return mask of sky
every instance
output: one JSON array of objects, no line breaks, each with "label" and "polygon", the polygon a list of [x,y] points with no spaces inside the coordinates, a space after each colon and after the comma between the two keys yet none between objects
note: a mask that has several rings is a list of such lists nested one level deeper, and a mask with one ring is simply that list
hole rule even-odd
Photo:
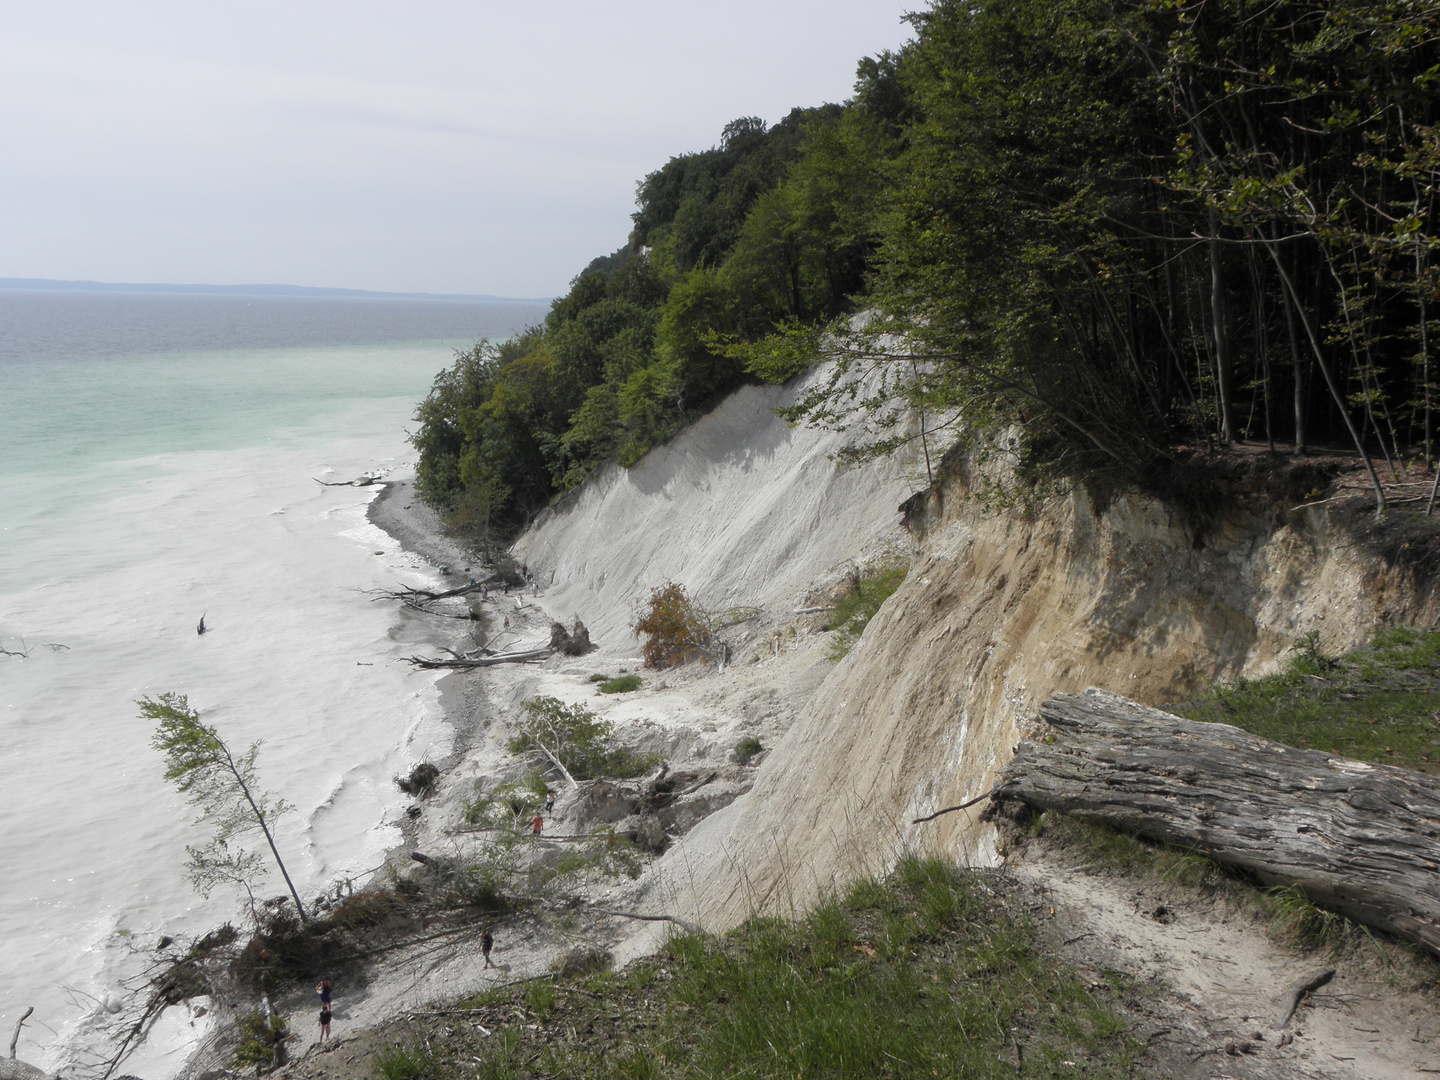
[{"label": "sky", "polygon": [[393,2],[177,3],[40,3],[5,3],[0,42],[0,277],[197,284],[273,283],[396,291],[546,297],[561,294],[584,264],[626,242],[637,181],[676,154],[709,148],[729,119],[756,115],[773,124],[794,107],[842,101],[852,94],[857,60],[901,45],[911,35],[900,18],[920,0],[682,0]]}]

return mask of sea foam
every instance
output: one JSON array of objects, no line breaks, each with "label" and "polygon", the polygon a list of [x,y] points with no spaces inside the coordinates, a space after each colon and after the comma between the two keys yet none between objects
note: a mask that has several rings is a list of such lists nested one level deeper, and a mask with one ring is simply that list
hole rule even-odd
[{"label": "sea foam", "polygon": [[[192,808],[164,779],[150,724],[137,716],[137,697],[181,691],[235,749],[263,739],[258,768],[265,786],[298,808],[280,823],[277,842],[306,901],[332,881],[371,871],[395,843],[405,800],[391,779],[415,762],[445,755],[452,737],[438,709],[435,676],[399,662],[422,631],[371,594],[401,584],[434,584],[434,572],[365,519],[375,488],[323,487],[311,478],[344,479],[403,463],[403,429],[413,398],[355,404],[320,433],[272,440],[263,447],[157,455],[124,464],[108,497],[56,510],[46,531],[55,539],[39,550],[9,549],[39,580],[5,593],[0,643],[29,657],[0,657],[0,773],[5,779],[0,821],[7,881],[0,903],[0,1016],[17,1018],[27,1004],[37,1006],[21,1044],[21,1056],[51,1069],[84,1063],[103,1005],[141,964],[132,949],[151,947],[161,935],[195,935],[238,915],[236,895],[196,896],[185,877],[186,845],[204,842]],[[141,1058],[146,1076],[163,1078],[183,1063],[175,1042],[196,1029],[168,1019]],[[276,876],[262,896],[284,891]],[[209,631],[195,632],[202,613]]]}]

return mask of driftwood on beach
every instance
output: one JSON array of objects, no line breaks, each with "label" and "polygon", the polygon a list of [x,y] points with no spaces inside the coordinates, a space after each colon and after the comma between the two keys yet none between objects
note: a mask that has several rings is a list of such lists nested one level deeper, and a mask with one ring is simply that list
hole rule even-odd
[{"label": "driftwood on beach", "polygon": [[548,648],[473,658],[458,657],[446,658],[428,658],[413,656],[404,659],[419,667],[428,669],[443,668],[478,668],[507,663],[516,663],[547,659],[552,655],[552,650]]},{"label": "driftwood on beach", "polygon": [[312,479],[323,486],[346,486],[363,487],[372,486],[383,481],[379,475],[365,475],[348,481],[328,482],[312,476]]},{"label": "driftwood on beach", "polygon": [[373,596],[373,600],[399,600],[412,603],[423,601],[433,601],[466,595],[477,592],[486,586],[491,579],[486,580],[439,592],[416,588],[404,587],[395,591],[381,591]]},{"label": "driftwood on beach", "polygon": [[1009,800],[1098,820],[1125,832],[1193,848],[1218,861],[1244,869],[1264,883],[1299,887],[1311,900],[1359,922],[1383,929],[1440,953],[1440,778],[1273,743],[1228,725],[1190,721],[1100,690],[1057,695],[1039,709],[1049,727],[1042,739],[1023,743],[1004,773],[988,814]]},{"label": "driftwood on beach", "polygon": [[461,621],[481,621],[481,616],[473,611],[468,611],[462,614],[436,611],[426,607],[422,604],[407,599],[403,601],[403,605],[408,609],[427,615]]}]

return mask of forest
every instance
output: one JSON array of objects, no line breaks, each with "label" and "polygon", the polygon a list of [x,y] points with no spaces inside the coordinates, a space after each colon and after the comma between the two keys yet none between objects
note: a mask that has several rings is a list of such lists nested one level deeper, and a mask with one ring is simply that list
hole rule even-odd
[{"label": "forest", "polygon": [[773,127],[754,117],[728,123],[713,149],[677,155],[640,182],[628,243],[581,270],[542,324],[501,345],[480,342],[439,375],[417,414],[418,491],[459,529],[505,533],[612,460],[630,466],[744,381],[786,382],[825,358],[835,362],[785,414],[795,422],[832,423],[858,404],[894,436],[876,438],[863,452],[884,455],[909,437],[894,421],[915,412],[975,443],[1015,430],[1018,476],[1163,487],[1168,465],[1189,449],[1261,442],[1278,455],[1341,447],[1363,465],[1383,513],[1382,473],[1437,460],[1432,333],[1440,292],[1434,205],[1440,170],[1440,5],[1412,0],[936,0],[909,19],[913,36],[900,50],[862,59],[849,101],[794,110]]}]

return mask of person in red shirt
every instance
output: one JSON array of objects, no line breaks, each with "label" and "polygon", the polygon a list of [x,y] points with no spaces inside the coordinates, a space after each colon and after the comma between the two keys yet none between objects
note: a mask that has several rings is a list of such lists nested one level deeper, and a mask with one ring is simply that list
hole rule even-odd
[{"label": "person in red shirt", "polygon": [[541,834],[543,826],[543,817],[537,813],[532,822],[533,835],[538,837]]}]

